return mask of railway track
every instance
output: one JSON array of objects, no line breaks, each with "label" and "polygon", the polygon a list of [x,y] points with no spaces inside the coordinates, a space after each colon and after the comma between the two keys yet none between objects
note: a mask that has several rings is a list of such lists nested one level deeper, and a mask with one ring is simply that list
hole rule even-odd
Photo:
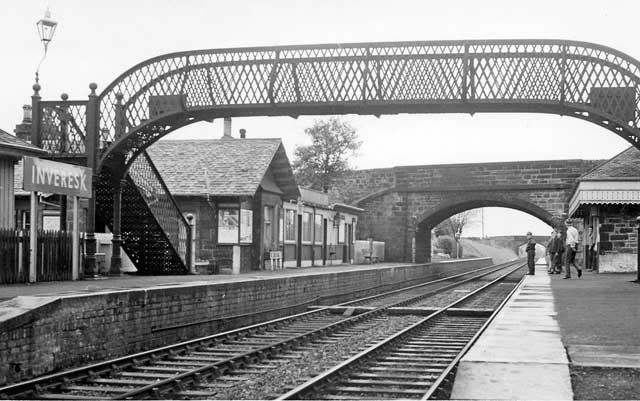
[{"label": "railway track", "polygon": [[[396,302],[353,315],[349,313],[337,314],[328,307],[228,332],[202,338],[52,375],[5,387],[0,389],[0,398],[77,399],[161,398],[167,393],[189,398],[210,397],[216,393],[221,383],[208,384],[218,378],[229,378],[233,381],[241,380],[241,375],[233,376],[233,372],[249,371],[254,372],[270,368],[272,360],[295,358],[297,352],[315,344],[325,344],[361,332],[385,319],[385,310],[400,304]],[[426,286],[412,286],[402,301],[423,299]],[[468,273],[434,281],[430,284],[438,286],[447,281],[462,281]],[[472,274],[472,277],[484,276],[509,266],[501,265],[490,269],[484,268],[480,274]],[[393,291],[387,299],[394,299],[399,296],[400,291]],[[416,295],[416,287],[422,287],[423,292]],[[407,325],[412,321],[404,319]],[[347,310],[353,307],[346,304]]]},{"label": "railway track", "polygon": [[361,307],[366,307],[370,308],[383,307],[390,305],[396,305],[403,302],[417,302],[421,299],[425,299],[438,293],[471,281],[486,277],[521,263],[520,261],[512,261],[475,270],[472,274],[466,273],[441,278],[433,281],[412,286],[389,292],[359,299],[341,304],[340,306]]},{"label": "railway track", "polygon": [[[505,294],[507,287],[499,284],[512,277],[514,273],[508,273],[434,313],[355,356],[345,362],[293,389],[277,399],[331,399],[335,400],[348,399],[428,399],[435,395],[439,398],[447,398],[451,379],[459,360],[487,326],[516,288],[512,280],[509,291]],[[493,311],[488,315],[460,312],[472,306],[493,307]]]}]

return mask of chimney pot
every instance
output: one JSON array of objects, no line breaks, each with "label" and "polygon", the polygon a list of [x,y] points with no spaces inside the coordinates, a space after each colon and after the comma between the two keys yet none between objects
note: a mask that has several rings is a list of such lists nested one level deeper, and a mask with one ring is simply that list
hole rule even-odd
[{"label": "chimney pot", "polygon": [[23,123],[28,123],[32,122],[32,106],[30,105],[23,105]]}]

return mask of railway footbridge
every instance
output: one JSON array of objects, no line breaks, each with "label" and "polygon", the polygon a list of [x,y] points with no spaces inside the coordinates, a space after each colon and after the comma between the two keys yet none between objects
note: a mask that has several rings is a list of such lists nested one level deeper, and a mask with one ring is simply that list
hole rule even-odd
[{"label": "railway footbridge", "polygon": [[[638,99],[640,87],[640,61],[610,47],[584,42],[556,40],[487,40],[481,41],[400,42],[310,45],[199,50],[162,55],[143,62],[126,71],[98,94],[96,84],[91,84],[88,100],[45,101],[39,96],[40,86],[36,83],[32,100],[32,142],[49,152],[49,157],[86,165],[93,169],[95,195],[89,203],[86,244],[87,252],[85,274],[96,274],[95,243],[94,233],[97,220],[109,226],[114,235],[112,263],[117,272],[121,243],[142,273],[187,273],[190,257],[187,242],[188,225],[145,151],[147,147],[170,132],[195,122],[235,116],[292,116],[319,114],[348,114],[519,112],[548,113],[570,116],[597,124],[630,142],[633,146],[640,147],[640,117]],[[548,215],[536,208],[516,205],[520,192],[506,188],[501,198],[497,192],[475,201],[477,205],[500,205],[513,193],[512,204],[547,220],[562,207],[547,209]],[[408,204],[421,192],[398,188],[393,194]],[[441,209],[454,212],[458,207],[441,199]],[[415,215],[421,218],[428,209],[415,208]],[[536,205],[531,199],[522,199],[523,204]]]}]

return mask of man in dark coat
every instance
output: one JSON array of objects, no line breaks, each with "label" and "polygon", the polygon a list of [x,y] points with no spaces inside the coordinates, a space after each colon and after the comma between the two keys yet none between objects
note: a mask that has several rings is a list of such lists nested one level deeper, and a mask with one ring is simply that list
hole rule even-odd
[{"label": "man in dark coat", "polygon": [[529,270],[529,275],[535,275],[535,250],[536,244],[531,232],[527,232],[527,243],[526,248],[528,268]]}]

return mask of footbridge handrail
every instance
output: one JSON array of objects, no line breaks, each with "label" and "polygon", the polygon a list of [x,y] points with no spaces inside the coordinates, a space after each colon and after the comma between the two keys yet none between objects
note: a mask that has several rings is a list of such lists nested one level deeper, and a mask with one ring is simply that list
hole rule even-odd
[{"label": "footbridge handrail", "polygon": [[[539,112],[569,115],[596,123],[616,133],[636,146],[640,137],[640,115],[638,102],[640,85],[640,61],[612,48],[587,42],[559,40],[476,40],[331,44],[198,50],[173,53],[152,58],[129,69],[108,86],[100,95],[100,141],[111,145],[103,151],[103,157],[111,151],[130,152],[130,158],[173,128],[178,122],[208,120],[222,116],[332,114],[356,113],[367,114],[446,112]],[[116,124],[117,94],[122,94],[126,128],[118,130]]]}]

